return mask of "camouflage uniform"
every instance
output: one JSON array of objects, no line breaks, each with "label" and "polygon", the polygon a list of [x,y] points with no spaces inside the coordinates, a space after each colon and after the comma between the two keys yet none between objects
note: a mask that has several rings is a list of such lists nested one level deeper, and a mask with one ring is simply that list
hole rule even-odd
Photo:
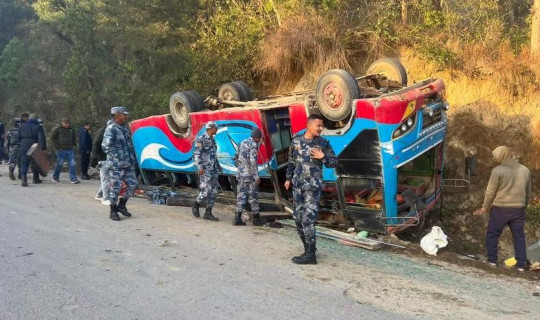
[{"label": "camouflage uniform", "polygon": [[19,129],[19,125],[16,125],[8,130],[7,137],[7,144],[9,159],[9,165],[11,172],[18,166],[20,171],[21,160],[20,151]]},{"label": "camouflage uniform", "polygon": [[[286,175],[286,179],[292,182],[293,188],[294,207],[293,216],[297,226],[298,233],[302,240],[307,244],[312,244],[316,242],[315,226],[314,224],[318,216],[319,204],[322,186],[322,165],[332,168],[336,166],[337,160],[333,150],[327,139],[320,137],[316,137],[310,140],[306,139],[303,134],[298,134],[293,139],[289,151],[289,161]],[[325,154],[322,160],[311,158],[310,153],[312,148],[318,148]]]},{"label": "camouflage uniform", "polygon": [[123,198],[127,200],[133,195],[138,185],[138,181],[136,176],[135,169],[136,160],[133,146],[128,127],[112,122],[105,130],[102,145],[102,149],[107,155],[107,161],[106,165],[109,167],[110,177],[110,195],[109,199],[112,205],[117,202],[119,193],[122,186],[122,182],[125,182],[128,188]]},{"label": "camouflage uniform", "polygon": [[200,191],[196,199],[199,204],[206,200],[206,207],[211,209],[214,205],[218,186],[218,176],[220,168],[217,158],[217,146],[214,138],[209,136],[206,132],[198,137],[197,138],[195,143],[194,158],[194,163],[198,170],[204,170],[204,174],[200,176]]},{"label": "camouflage uniform", "polygon": [[252,214],[258,214],[260,210],[258,199],[258,192],[257,181],[259,178],[257,163],[259,144],[250,137],[241,142],[238,153],[237,165],[238,169],[237,176],[238,183],[237,188],[237,205],[236,212],[242,212],[248,199],[252,210]]}]

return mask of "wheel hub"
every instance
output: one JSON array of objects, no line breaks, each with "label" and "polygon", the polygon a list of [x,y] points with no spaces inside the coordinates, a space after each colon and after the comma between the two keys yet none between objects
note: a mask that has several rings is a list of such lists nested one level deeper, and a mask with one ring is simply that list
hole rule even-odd
[{"label": "wheel hub", "polygon": [[323,93],[324,95],[324,100],[327,106],[333,109],[338,109],[342,106],[343,100],[343,90],[333,83],[331,83],[326,86]]}]

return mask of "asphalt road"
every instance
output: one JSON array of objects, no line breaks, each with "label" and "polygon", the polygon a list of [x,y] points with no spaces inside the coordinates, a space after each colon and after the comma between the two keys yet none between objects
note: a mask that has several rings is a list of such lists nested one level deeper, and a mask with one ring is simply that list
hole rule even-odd
[{"label": "asphalt road", "polygon": [[[280,252],[283,243],[268,243],[275,235],[265,236],[265,228],[236,228],[225,222],[215,223],[193,218],[186,208],[156,206],[143,199],[134,199],[127,204],[135,217],[116,223],[108,219],[107,207],[92,199],[96,181],[72,185],[67,182],[54,184],[49,181],[41,185],[23,188],[7,179],[5,172],[0,179],[0,318],[7,319],[306,319],[396,319],[396,314],[360,304],[346,297],[343,292],[351,285],[307,280],[300,270],[309,270],[317,267],[299,267],[289,262],[290,254],[301,249],[290,232],[285,235],[290,246],[285,253]],[[159,240],[169,240],[165,246],[158,246]]]},{"label": "asphalt road", "polygon": [[[539,280],[490,273],[464,264],[458,265],[446,263],[436,257],[424,255],[410,256],[386,250],[372,251],[345,246],[323,239],[318,241],[318,266],[297,266],[289,259],[303,250],[293,228],[273,229],[266,227],[235,227],[231,225],[233,208],[219,205],[213,211],[222,221],[212,222],[194,218],[188,208],[153,205],[146,199],[134,198],[127,203],[134,216],[115,223],[108,218],[108,207],[93,199],[99,181],[83,181],[78,185],[71,185],[62,173],[62,183],[45,183],[24,188],[8,179],[6,165],[0,165],[0,313],[0,319],[442,319],[540,319],[540,298],[531,295]],[[169,242],[163,246],[157,245],[164,240]]]}]

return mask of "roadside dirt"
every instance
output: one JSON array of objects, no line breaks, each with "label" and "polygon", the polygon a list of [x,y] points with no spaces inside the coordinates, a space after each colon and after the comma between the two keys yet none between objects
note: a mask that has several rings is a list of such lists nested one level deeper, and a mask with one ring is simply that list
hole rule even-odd
[{"label": "roadside dirt", "polygon": [[[167,239],[169,247],[182,247],[182,239],[186,237],[197,237],[204,241],[214,241],[217,249],[244,242],[243,253],[255,260],[264,260],[268,265],[268,274],[272,273],[272,266],[290,269],[296,276],[304,278],[308,282],[322,284],[330,290],[340,290],[344,298],[356,303],[399,314],[404,318],[439,319],[537,319],[540,312],[540,297],[532,296],[535,286],[540,285],[537,274],[529,273],[522,275],[512,270],[499,269],[489,271],[476,261],[460,260],[449,250],[443,249],[437,257],[428,256],[419,249],[417,243],[411,243],[406,250],[396,249],[385,249],[374,252],[342,245],[321,238],[318,243],[318,254],[319,264],[315,266],[295,266],[289,259],[301,251],[301,246],[293,228],[274,229],[266,227],[251,227],[240,228],[231,226],[233,211],[231,206],[218,205],[214,210],[221,220],[217,223],[209,223],[192,217],[188,208],[153,205],[145,198],[137,198],[130,201],[130,207],[136,218],[121,222],[116,227],[123,229],[135,228],[134,234],[150,234],[149,239]],[[74,186],[67,183],[53,184],[50,180],[39,186],[29,185],[33,193],[38,187],[41,193],[50,196],[51,206],[68,203],[76,203],[92,211],[103,212],[103,223],[110,223],[106,217],[107,207],[92,199],[98,184],[98,180],[86,181]],[[11,182],[7,176],[7,167],[3,164],[0,168],[0,184],[9,186],[11,192],[23,191],[18,182]],[[309,305],[310,297],[306,296],[306,301]]]}]

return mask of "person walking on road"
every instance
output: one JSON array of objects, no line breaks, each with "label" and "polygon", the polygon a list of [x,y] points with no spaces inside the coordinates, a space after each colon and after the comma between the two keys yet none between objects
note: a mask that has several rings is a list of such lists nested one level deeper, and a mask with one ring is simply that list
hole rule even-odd
[{"label": "person walking on road", "polygon": [[[21,184],[23,187],[27,187],[27,174],[31,162],[27,152],[34,143],[39,143],[39,147],[46,153],[47,148],[45,135],[43,127],[39,125],[37,121],[38,117],[36,114],[29,115],[26,113],[21,114],[21,122],[23,122],[20,127],[18,139],[20,142],[21,168]],[[42,183],[42,181],[39,177],[39,172],[33,163],[32,165],[33,177],[33,183],[36,184]]]},{"label": "person walking on road", "polygon": [[91,166],[99,168],[100,172],[100,186],[95,196],[95,199],[100,201],[104,205],[109,205],[111,204],[109,199],[110,195],[110,173],[109,168],[107,164],[107,156],[103,150],[102,145],[105,129],[114,122],[112,120],[108,120],[107,124],[103,127],[98,130],[95,137],[92,148],[92,155]]},{"label": "person walking on road", "polygon": [[258,172],[258,166],[257,162],[260,143],[262,136],[262,131],[257,128],[251,132],[251,137],[244,140],[240,143],[237,160],[237,204],[235,216],[233,220],[233,225],[238,226],[244,226],[247,224],[242,221],[242,213],[248,200],[250,204],[253,215],[253,225],[258,226],[264,225],[267,222],[260,217],[260,208],[258,200],[258,187],[260,180]]},{"label": "person walking on road", "polygon": [[322,178],[322,165],[331,168],[336,166],[337,160],[329,141],[321,136],[323,128],[323,119],[321,115],[313,114],[308,117],[306,131],[295,135],[292,140],[289,151],[288,165],[286,175],[286,181],[284,185],[288,191],[292,184],[294,205],[293,217],[297,227],[297,231],[304,245],[304,254],[292,258],[292,261],[297,264],[316,264],[316,239],[315,222],[318,216],[319,206],[323,181]]},{"label": "person walking on road", "polygon": [[13,126],[8,130],[7,137],[7,146],[9,157],[9,178],[15,182],[16,178],[13,171],[17,168],[19,169],[18,176],[20,177],[21,170],[20,165],[21,158],[20,155],[20,141],[18,140],[19,134],[20,124],[21,122],[20,118],[14,118],[13,122]]},{"label": "person walking on road", "polygon": [[498,257],[498,240],[505,226],[508,225],[512,234],[515,253],[515,258],[517,261],[516,267],[518,271],[525,271],[527,266],[526,243],[524,228],[526,214],[525,210],[531,198],[531,177],[529,169],[523,165],[517,162],[510,149],[505,146],[499,146],[492,152],[493,158],[499,165],[493,169],[486,190],[484,200],[482,207],[474,212],[475,215],[481,215],[489,211],[490,214],[485,241],[488,257],[488,263],[493,267],[497,267]]},{"label": "person walking on road", "polygon": [[203,218],[207,220],[218,221],[219,219],[212,214],[212,209],[214,205],[218,186],[218,176],[221,169],[217,159],[217,146],[214,137],[217,132],[217,126],[215,122],[208,122],[206,125],[206,132],[198,137],[195,142],[194,159],[194,163],[198,170],[200,181],[199,189],[200,191],[192,207],[192,214],[196,217],[200,217],[199,208],[202,202],[206,200],[206,210]]},{"label": "person walking on road", "polygon": [[[135,169],[136,160],[133,146],[129,130],[127,127],[127,118],[129,114],[125,108],[121,106],[111,107],[112,122],[105,130],[102,144],[101,145],[103,150],[107,155],[107,165],[109,169],[110,181],[110,190],[109,194],[110,206],[110,219],[117,221],[121,220],[118,214],[118,211],[127,217],[133,216],[127,209],[126,204],[130,197],[133,196],[138,185]],[[122,198],[118,198],[123,182],[127,185],[127,189]]]},{"label": "person walking on road", "polygon": [[76,175],[76,165],[74,149],[76,142],[75,131],[71,128],[69,118],[63,118],[60,125],[53,129],[51,136],[51,140],[56,151],[56,164],[52,180],[54,182],[60,182],[59,177],[64,162],[68,162],[69,168],[70,180],[72,184],[78,184],[79,182]]},{"label": "person walking on road", "polygon": [[90,124],[87,122],[85,122],[79,131],[79,148],[81,159],[81,178],[84,180],[90,180],[88,173],[88,169],[90,162],[90,157],[92,149],[92,138],[90,134]]},{"label": "person walking on road", "polygon": [[[4,147],[5,137],[5,127],[2,121],[0,119],[0,164],[2,164],[4,159],[3,151]],[[1,112],[0,114],[1,116]]]}]

